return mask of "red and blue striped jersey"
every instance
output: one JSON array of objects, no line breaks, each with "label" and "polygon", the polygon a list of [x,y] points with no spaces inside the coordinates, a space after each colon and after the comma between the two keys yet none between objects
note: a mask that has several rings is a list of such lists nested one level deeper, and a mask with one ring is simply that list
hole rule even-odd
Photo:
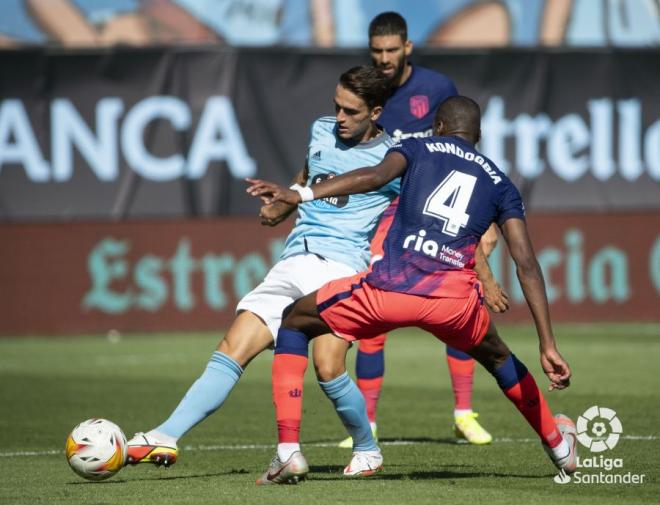
[{"label": "red and blue striped jersey", "polygon": [[476,281],[474,266],[474,254],[480,238],[494,220],[500,225],[509,218],[524,219],[524,208],[519,192],[504,173],[497,168],[494,163],[477,151],[473,145],[459,137],[436,137],[406,139],[392,147],[387,153],[398,152],[407,159],[407,168],[403,176],[399,203],[392,224],[384,242],[384,258],[374,264],[366,279],[370,285],[385,290],[437,297],[458,298],[468,297]]},{"label": "red and blue striped jersey", "polygon": [[383,111],[378,121],[396,142],[406,138],[431,136],[433,121],[436,110],[441,103],[448,98],[458,94],[456,87],[450,78],[443,74],[423,67],[413,65],[411,75],[402,86],[398,87],[387,101]]}]

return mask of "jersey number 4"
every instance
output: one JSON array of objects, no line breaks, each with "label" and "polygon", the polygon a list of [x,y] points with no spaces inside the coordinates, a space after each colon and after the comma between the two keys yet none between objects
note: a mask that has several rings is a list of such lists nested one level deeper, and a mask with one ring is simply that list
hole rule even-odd
[{"label": "jersey number 4", "polygon": [[426,200],[423,212],[425,214],[440,219],[444,222],[442,232],[451,236],[457,236],[461,228],[467,225],[470,217],[466,212],[477,178],[474,176],[453,170],[433,191]]}]

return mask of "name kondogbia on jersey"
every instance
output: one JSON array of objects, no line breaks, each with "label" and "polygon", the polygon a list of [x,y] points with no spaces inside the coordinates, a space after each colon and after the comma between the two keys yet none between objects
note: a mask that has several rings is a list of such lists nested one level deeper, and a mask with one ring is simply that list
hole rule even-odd
[{"label": "name kondogbia on jersey", "polygon": [[429,152],[439,152],[452,154],[468,161],[473,161],[481,166],[491,178],[494,184],[498,184],[502,179],[485,159],[481,156],[472,152],[464,152],[460,147],[453,143],[449,142],[426,142],[425,145]]}]

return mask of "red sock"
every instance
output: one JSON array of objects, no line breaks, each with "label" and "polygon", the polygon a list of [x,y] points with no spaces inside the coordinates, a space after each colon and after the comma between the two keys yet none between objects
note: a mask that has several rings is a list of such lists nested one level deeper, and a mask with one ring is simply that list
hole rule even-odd
[{"label": "red sock", "polygon": [[450,374],[455,401],[455,410],[471,410],[471,405],[473,386],[473,381],[475,365],[475,360],[471,358],[467,359],[458,359],[448,354],[447,361]]},{"label": "red sock", "polygon": [[276,413],[279,443],[299,443],[299,439],[302,411],[302,401],[304,377],[308,361],[308,357],[292,354],[279,353],[274,355],[272,370],[272,381],[273,397]]},{"label": "red sock", "polygon": [[365,399],[368,418],[370,422],[375,423],[376,421],[376,411],[379,398],[382,387],[383,377],[372,378],[374,379],[357,379],[357,385]]},{"label": "red sock", "polygon": [[508,389],[503,391],[504,393],[518,409],[541,438],[543,442],[550,447],[555,447],[561,442],[562,438],[557,428],[552,414],[543,396],[531,374],[528,371],[520,381]]}]

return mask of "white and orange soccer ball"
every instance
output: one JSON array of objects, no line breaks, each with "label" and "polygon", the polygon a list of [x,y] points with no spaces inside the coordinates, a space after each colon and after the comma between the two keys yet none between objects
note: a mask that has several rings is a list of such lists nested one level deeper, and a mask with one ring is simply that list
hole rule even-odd
[{"label": "white and orange soccer ball", "polygon": [[85,479],[97,481],[106,479],[117,473],[125,464],[127,456],[127,440],[119,426],[105,419],[93,418],[81,423],[74,428],[68,437],[66,443],[66,454],[67,460],[73,471]]}]

